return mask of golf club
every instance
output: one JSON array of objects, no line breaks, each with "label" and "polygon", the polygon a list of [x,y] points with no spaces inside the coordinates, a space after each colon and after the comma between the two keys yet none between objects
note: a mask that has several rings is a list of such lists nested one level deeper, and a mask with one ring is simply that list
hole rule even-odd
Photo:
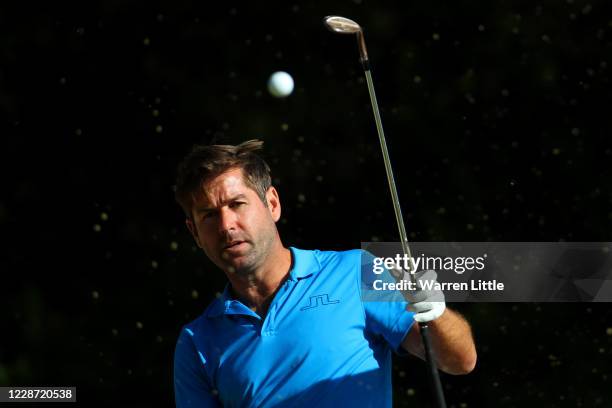
[{"label": "golf club", "polygon": [[[363,31],[360,25],[353,21],[347,18],[338,16],[328,16],[324,18],[324,23],[328,29],[335,33],[348,34],[356,34],[361,61],[364,71],[373,110],[383,158],[388,182],[392,198],[393,205],[400,236],[403,253],[410,259],[411,271],[414,271],[414,266],[410,250],[397,191],[383,129],[377,101],[373,84],[370,65],[365,43]],[[425,351],[426,360],[430,374],[430,379],[437,403],[438,408],[446,408],[446,405],[439,375],[433,353],[429,331],[427,323],[419,323],[420,331]]]}]

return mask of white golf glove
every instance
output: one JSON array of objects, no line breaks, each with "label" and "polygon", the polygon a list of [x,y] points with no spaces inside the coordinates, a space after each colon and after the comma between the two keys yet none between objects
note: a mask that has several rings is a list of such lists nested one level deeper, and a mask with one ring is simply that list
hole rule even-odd
[{"label": "white golf glove", "polygon": [[414,320],[418,322],[430,322],[441,316],[446,308],[444,295],[442,291],[433,289],[429,290],[423,287],[420,282],[425,281],[436,282],[437,274],[434,270],[420,271],[411,276],[407,271],[392,268],[391,273],[398,280],[404,280],[411,281],[416,283],[416,290],[408,290],[402,291],[404,298],[410,303],[409,310],[415,311]]}]

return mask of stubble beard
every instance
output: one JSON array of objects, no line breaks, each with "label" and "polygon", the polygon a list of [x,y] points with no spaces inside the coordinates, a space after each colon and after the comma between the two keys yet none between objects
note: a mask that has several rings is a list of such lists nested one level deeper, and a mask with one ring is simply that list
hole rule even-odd
[{"label": "stubble beard", "polygon": [[247,279],[251,278],[255,279],[260,268],[264,263],[270,252],[275,238],[276,232],[273,228],[269,228],[265,233],[260,235],[260,239],[256,241],[248,241],[248,243],[251,247],[249,251],[241,257],[247,258],[238,265],[240,266],[228,265],[227,270],[231,273]]}]

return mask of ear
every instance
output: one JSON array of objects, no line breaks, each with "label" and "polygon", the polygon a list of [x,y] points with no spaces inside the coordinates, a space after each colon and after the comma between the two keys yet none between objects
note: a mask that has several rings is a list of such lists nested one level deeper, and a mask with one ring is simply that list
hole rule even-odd
[{"label": "ear", "polygon": [[191,218],[186,218],[185,222],[187,227],[188,228],[196,243],[199,248],[203,248],[202,247],[200,243],[199,238],[197,231],[197,228],[193,222]]},{"label": "ear", "polygon": [[281,213],[281,206],[279,196],[277,190],[272,186],[266,191],[266,198],[269,210],[274,221],[276,222],[280,219]]}]

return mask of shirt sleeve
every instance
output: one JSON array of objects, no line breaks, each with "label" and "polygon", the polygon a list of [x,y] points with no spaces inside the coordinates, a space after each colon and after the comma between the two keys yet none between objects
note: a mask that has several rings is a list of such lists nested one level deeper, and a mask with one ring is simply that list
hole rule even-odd
[{"label": "shirt sleeve", "polygon": [[[398,354],[407,354],[401,346],[404,339],[414,322],[414,313],[406,310],[408,303],[399,291],[389,290],[378,292],[372,290],[374,280],[380,280],[384,282],[395,282],[394,278],[386,268],[379,274],[373,274],[374,255],[366,251],[361,251],[361,267],[359,285],[365,314],[366,326],[366,331],[378,336],[382,336],[389,345],[392,350]],[[364,297],[364,290],[368,291]]]},{"label": "shirt sleeve", "polygon": [[193,332],[187,328],[183,328],[179,336],[175,350],[174,363],[174,378],[175,402],[177,408],[195,408],[222,407],[215,395],[209,378],[204,368],[206,361],[203,355],[197,351],[193,339]]}]

